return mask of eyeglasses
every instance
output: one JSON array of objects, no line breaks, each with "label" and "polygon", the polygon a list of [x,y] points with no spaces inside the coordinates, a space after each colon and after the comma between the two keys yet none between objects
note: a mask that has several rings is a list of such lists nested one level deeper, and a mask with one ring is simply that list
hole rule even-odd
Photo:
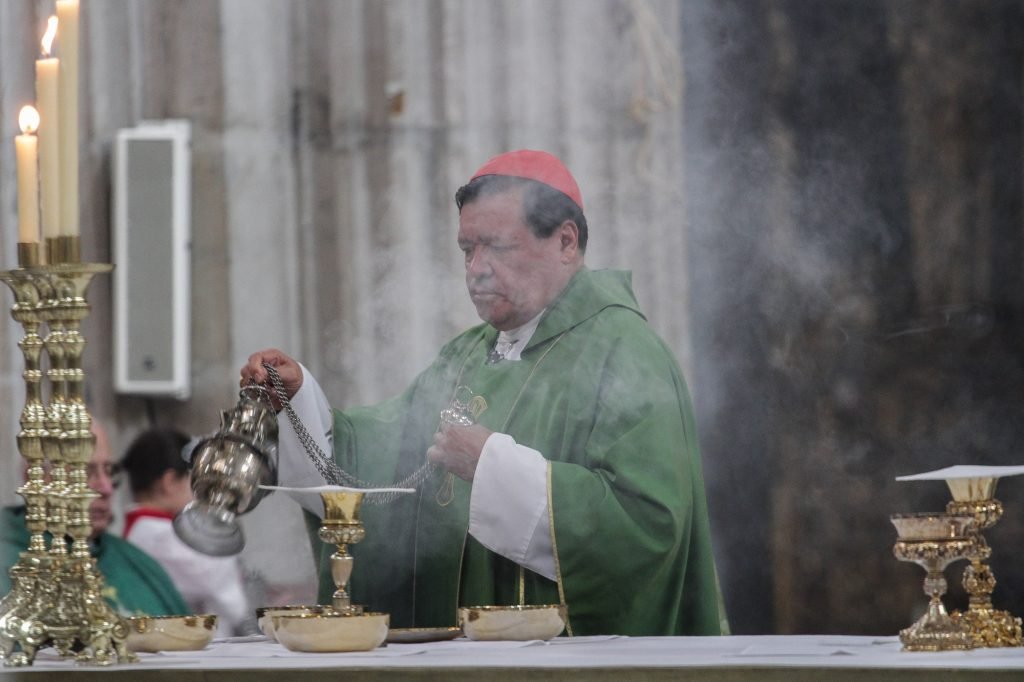
[{"label": "eyeglasses", "polygon": [[86,465],[87,482],[90,484],[98,480],[101,474],[110,480],[111,486],[116,489],[120,485],[123,478],[123,469],[120,464],[108,463],[101,465],[90,463]]}]

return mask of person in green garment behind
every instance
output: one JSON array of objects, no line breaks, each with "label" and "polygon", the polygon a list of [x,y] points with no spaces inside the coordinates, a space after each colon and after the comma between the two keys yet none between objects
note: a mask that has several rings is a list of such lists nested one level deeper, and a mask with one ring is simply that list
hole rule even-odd
[{"label": "person in green garment behind", "polygon": [[[100,495],[90,502],[89,513],[92,532],[90,539],[90,550],[104,579],[103,596],[115,611],[124,616],[137,615],[182,615],[192,613],[169,577],[155,560],[129,542],[107,532],[113,520],[112,495],[121,478],[119,468],[112,461],[109,441],[105,429],[97,422],[93,420],[92,429],[96,437],[95,448],[87,467],[88,486]],[[17,562],[19,554],[28,547],[30,535],[25,525],[25,506],[0,508],[0,594],[7,594],[11,587],[8,571]]]},{"label": "person in green garment behind", "polygon": [[[410,485],[418,490],[386,504],[361,506],[366,538],[350,549],[356,560],[350,587],[354,603],[391,614],[391,627],[441,627],[455,625],[459,605],[567,604],[569,635],[718,635],[725,627],[714,564],[696,429],[686,384],[671,351],[650,328],[633,294],[629,272],[588,269],[584,263],[588,232],[580,189],[563,162],[543,151],[521,150],[502,154],[485,163],[455,195],[459,214],[458,246],[463,253],[467,290],[483,322],[455,337],[401,395],[376,406],[333,411],[309,370],[276,348],[255,352],[241,370],[241,384],[269,382],[265,363],[278,372],[285,395],[314,442],[333,457],[315,466],[288,419],[280,419],[279,477],[281,485],[298,487],[349,482],[337,469],[354,476],[362,486]],[[464,395],[475,424],[442,424],[439,415],[457,393]],[[321,552],[321,600],[328,600],[333,587],[325,561],[330,549],[313,537],[314,552]],[[303,501],[314,529],[323,510],[315,495]]]}]

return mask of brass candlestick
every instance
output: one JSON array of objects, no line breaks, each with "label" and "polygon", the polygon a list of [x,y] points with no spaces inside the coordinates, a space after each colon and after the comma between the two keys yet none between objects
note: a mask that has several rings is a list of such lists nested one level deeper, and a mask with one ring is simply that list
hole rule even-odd
[{"label": "brass candlestick", "polygon": [[898,634],[905,651],[933,651],[969,649],[973,646],[970,636],[964,627],[949,616],[941,602],[948,586],[943,572],[948,564],[966,556],[974,542],[971,532],[973,517],[925,513],[921,514],[897,514],[890,517],[900,536],[893,549],[897,560],[915,562],[925,568],[924,591],[929,597],[928,610],[919,620]]},{"label": "brass candlestick", "polygon": [[[39,644],[31,623],[38,610],[36,602],[39,592],[36,588],[42,577],[50,573],[51,563],[46,553],[45,533],[47,529],[47,499],[41,440],[46,432],[42,424],[39,360],[42,341],[39,335],[39,298],[34,276],[25,269],[0,272],[0,277],[12,290],[15,301],[11,311],[12,317],[23,326],[24,336],[18,344],[22,351],[25,365],[23,376],[26,387],[26,400],[19,419],[21,429],[17,437],[18,450],[26,461],[26,481],[16,490],[26,502],[25,523],[30,535],[29,545],[9,572],[12,588],[0,604],[0,657],[9,665],[26,657],[30,660]],[[15,645],[20,634],[22,642],[22,652],[15,652]],[[27,251],[19,247],[19,256],[25,257]],[[27,616],[29,627],[23,628]]]},{"label": "brass candlestick", "polygon": [[[23,326],[24,336],[20,343],[25,361],[26,402],[21,415],[18,448],[28,465],[26,483],[17,490],[26,501],[26,524],[31,536],[29,545],[10,572],[13,590],[0,601],[0,655],[6,667],[31,665],[39,648],[54,646],[60,655],[100,666],[135,659],[126,648],[128,626],[102,599],[103,580],[89,552],[88,539],[91,532],[88,507],[97,494],[88,488],[86,468],[96,444],[84,398],[84,374],[80,361],[86,343],[79,327],[90,311],[85,295],[94,275],[112,271],[111,264],[78,263],[79,238],[61,237],[47,242],[51,264],[39,264],[38,248],[19,248],[19,269],[0,273],[0,277],[15,293],[11,316]],[[40,359],[44,350],[48,360],[49,405],[42,404]],[[52,474],[47,483],[44,465],[48,460]],[[42,324],[50,330],[44,339],[39,334]],[[64,537],[71,537],[70,551]],[[53,537],[47,549],[46,535]]]},{"label": "brass candlestick", "polygon": [[951,514],[970,515],[974,520],[973,532],[974,542],[967,556],[970,562],[963,574],[963,584],[969,596],[969,603],[967,612],[953,612],[952,617],[963,625],[970,634],[975,647],[1005,647],[1022,645],[1021,619],[1006,611],[995,609],[991,597],[996,584],[996,580],[987,562],[991,555],[991,550],[981,532],[991,527],[1000,519],[1003,513],[1003,507],[1000,501],[993,497],[998,477],[977,478],[949,479],[947,483],[954,499],[947,504],[947,511]]},{"label": "brass candlestick", "polygon": [[347,586],[353,570],[354,560],[347,550],[347,545],[357,543],[365,537],[365,530],[359,518],[359,510],[363,497],[363,492],[351,490],[344,491],[325,491],[320,493],[325,509],[323,523],[319,530],[319,538],[327,543],[337,545],[337,551],[330,556],[332,578],[337,588],[332,597],[332,605],[335,612],[345,615],[361,615],[364,607],[352,604]]}]

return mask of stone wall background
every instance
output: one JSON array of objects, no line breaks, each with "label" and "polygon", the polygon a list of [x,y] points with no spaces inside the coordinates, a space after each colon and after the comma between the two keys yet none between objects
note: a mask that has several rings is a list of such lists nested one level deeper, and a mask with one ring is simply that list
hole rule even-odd
[{"label": "stone wall background", "polygon": [[[1022,3],[1018,1],[740,0],[82,0],[81,221],[86,259],[110,262],[110,148],[117,130],[147,119],[184,118],[192,123],[192,398],[186,401],[117,395],[112,391],[110,279],[92,287],[86,365],[94,415],[110,425],[118,449],[151,421],[206,433],[235,401],[237,369],[252,350],[275,345],[303,360],[338,406],[373,402],[399,391],[447,338],[476,320],[462,286],[452,194],[480,163],[505,148],[546,148],[564,158],[582,186],[591,230],[590,266],[629,268],[648,318],[679,356],[694,393],[723,586],[736,632],[896,632],[923,606],[919,569],[892,560],[889,513],[941,508],[946,494],[924,484],[895,484],[893,476],[960,462],[1018,464],[1024,408],[1021,184]],[[32,65],[50,1],[7,0],[0,5],[0,240],[1,262],[13,266],[16,212],[13,143],[17,110],[32,98]],[[308,549],[295,506],[271,495],[247,519],[250,543],[243,558],[274,599],[307,598],[313,584]],[[23,393],[17,325],[1,315],[0,388],[9,407],[0,413],[0,501],[14,504],[18,465],[13,445]],[[1004,607],[1024,612],[1024,575],[1014,575],[1024,493],[1014,478],[999,484],[1008,517],[990,533]]]}]

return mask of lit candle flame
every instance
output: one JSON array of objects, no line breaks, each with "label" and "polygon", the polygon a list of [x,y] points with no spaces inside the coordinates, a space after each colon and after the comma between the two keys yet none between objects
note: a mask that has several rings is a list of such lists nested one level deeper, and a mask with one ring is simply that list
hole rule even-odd
[{"label": "lit candle flame", "polygon": [[42,39],[41,43],[44,56],[49,56],[51,53],[52,44],[55,37],[58,25],[58,19],[56,15],[53,15],[49,17],[46,31]]},{"label": "lit candle flame", "polygon": [[40,117],[37,110],[32,105],[26,105],[19,111],[19,125],[23,133],[27,135],[35,133],[39,126],[40,121]]}]

